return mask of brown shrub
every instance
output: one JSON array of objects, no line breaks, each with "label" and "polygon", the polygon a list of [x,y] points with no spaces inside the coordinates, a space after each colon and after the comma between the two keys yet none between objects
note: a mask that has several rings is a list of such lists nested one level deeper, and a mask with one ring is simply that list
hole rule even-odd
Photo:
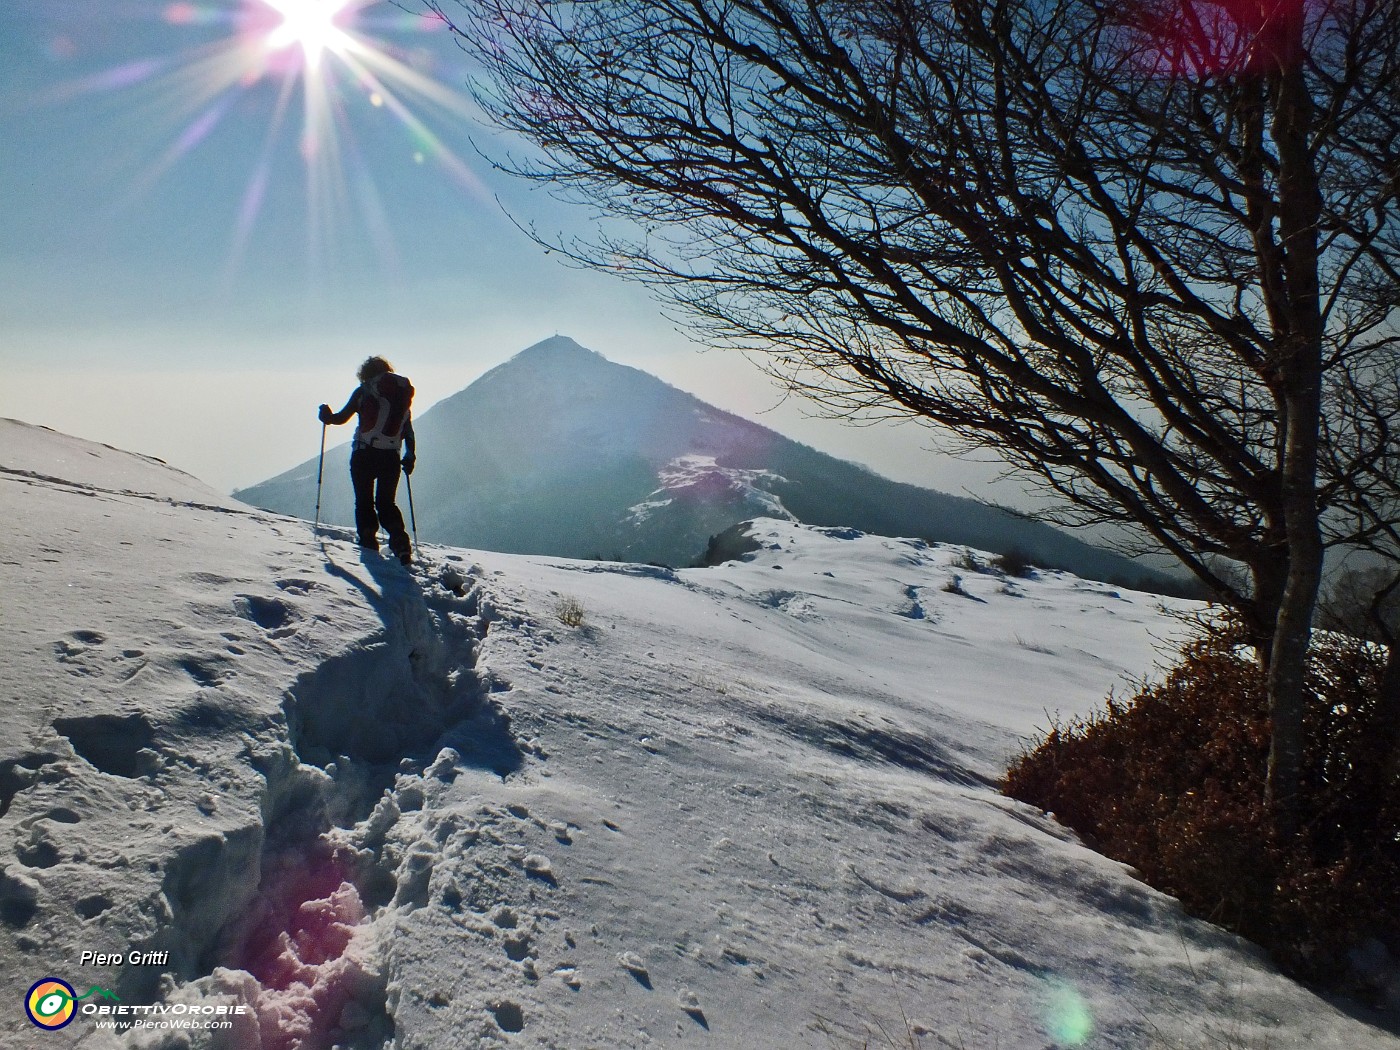
[{"label": "brown shrub", "polygon": [[1377,692],[1384,656],[1380,648],[1341,636],[1319,637],[1310,658],[1302,832],[1291,842],[1278,841],[1263,802],[1270,731],[1263,675],[1241,647],[1239,631],[1229,623],[1215,623],[1183,649],[1181,662],[1160,685],[1145,686],[1127,702],[1110,697],[1105,712],[1055,728],[1006,773],[1005,793],[1052,812],[1095,848],[1138,869],[1146,882],[1179,898],[1190,913],[1233,930],[1269,949],[1281,967],[1295,976],[1332,985],[1343,980],[1348,950],[1375,936],[1400,956],[1400,784],[1385,775],[1384,758],[1372,742],[1379,738]]}]

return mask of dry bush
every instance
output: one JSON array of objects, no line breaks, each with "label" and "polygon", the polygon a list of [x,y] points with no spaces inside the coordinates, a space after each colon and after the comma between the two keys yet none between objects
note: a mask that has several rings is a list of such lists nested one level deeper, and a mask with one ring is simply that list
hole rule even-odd
[{"label": "dry bush", "polygon": [[1017,578],[1034,578],[1036,569],[1030,560],[1030,556],[1023,548],[1014,547],[995,556],[991,562],[991,567],[1007,576]]},{"label": "dry bush", "polygon": [[1100,851],[1137,868],[1147,883],[1179,898],[1190,913],[1233,930],[1269,949],[1281,967],[1294,976],[1335,986],[1344,979],[1348,952],[1374,936],[1400,957],[1400,783],[1386,776],[1383,756],[1377,753],[1378,687],[1385,653],[1377,647],[1341,635],[1319,637],[1310,656],[1302,832],[1291,842],[1279,842],[1263,803],[1270,728],[1262,673],[1242,648],[1238,630],[1228,623],[1216,623],[1183,649],[1181,662],[1163,684],[1144,687],[1126,703],[1110,697],[1106,710],[1088,720],[1057,726],[1007,772],[1005,793],[1054,813]]},{"label": "dry bush", "polygon": [[573,628],[581,627],[585,620],[585,609],[577,599],[570,596],[563,596],[559,600],[555,610],[556,616],[563,625]]},{"label": "dry bush", "polygon": [[986,574],[991,571],[991,567],[985,563],[969,548],[965,548],[953,557],[949,563],[951,567],[965,571],[980,574]]}]

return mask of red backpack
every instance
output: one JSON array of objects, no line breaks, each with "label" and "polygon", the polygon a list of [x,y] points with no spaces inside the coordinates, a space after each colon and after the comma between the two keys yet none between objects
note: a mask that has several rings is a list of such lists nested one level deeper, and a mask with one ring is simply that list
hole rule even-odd
[{"label": "red backpack", "polygon": [[362,384],[359,408],[359,422],[356,436],[357,446],[398,450],[401,446],[404,427],[409,418],[414,389],[407,378],[388,371]]}]

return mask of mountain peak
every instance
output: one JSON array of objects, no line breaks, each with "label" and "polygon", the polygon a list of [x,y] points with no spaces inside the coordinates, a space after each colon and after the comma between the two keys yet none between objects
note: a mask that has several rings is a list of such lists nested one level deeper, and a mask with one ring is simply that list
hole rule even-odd
[{"label": "mountain peak", "polygon": [[[415,481],[420,531],[433,541],[517,552],[582,557],[598,554],[681,565],[697,559],[711,537],[758,513],[888,536],[917,536],[991,551],[1021,548],[1042,566],[1064,566],[1083,576],[1112,576],[1135,580],[1144,574],[1133,563],[1094,549],[1041,523],[1022,521],[969,500],[891,482],[712,406],[636,367],[617,363],[563,335],[554,335],[519,352],[413,420],[418,441],[425,454]],[[318,460],[311,460],[285,474],[239,493],[239,498],[271,510],[303,514],[317,503]],[[330,472],[323,506],[335,506],[336,521],[349,521],[352,500],[345,471]]]},{"label": "mountain peak", "polygon": [[568,336],[556,334],[519,352],[513,359],[517,362],[574,359],[583,358],[601,360],[606,360],[601,354],[586,348]]}]

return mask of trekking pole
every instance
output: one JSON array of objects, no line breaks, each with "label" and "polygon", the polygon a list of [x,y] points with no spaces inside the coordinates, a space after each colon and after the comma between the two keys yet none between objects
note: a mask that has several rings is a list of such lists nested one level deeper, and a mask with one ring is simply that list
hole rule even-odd
[{"label": "trekking pole", "polygon": [[327,424],[323,423],[322,427],[320,447],[320,453],[318,461],[317,492],[315,511],[315,519],[313,529],[313,534],[319,533],[319,519],[321,500],[325,441]]},{"label": "trekking pole", "polygon": [[410,521],[413,534],[414,549],[417,551],[419,545],[416,530],[416,516],[414,510],[414,506],[412,493],[411,474],[405,473],[404,478],[406,483],[410,514]]}]

